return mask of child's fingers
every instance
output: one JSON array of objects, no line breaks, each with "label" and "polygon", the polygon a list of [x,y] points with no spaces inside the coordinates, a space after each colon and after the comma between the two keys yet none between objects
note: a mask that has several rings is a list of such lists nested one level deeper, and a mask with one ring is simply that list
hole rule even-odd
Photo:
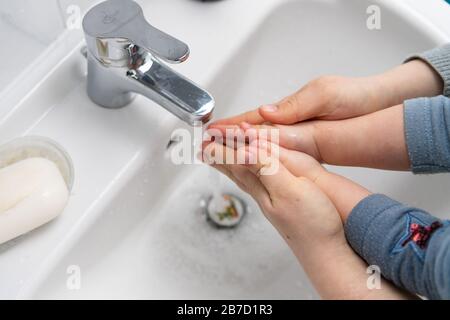
[{"label": "child's fingers", "polygon": [[277,124],[283,124],[288,125],[293,124],[310,119],[319,117],[323,115],[324,102],[323,101],[323,82],[315,81],[305,86],[295,93],[285,98],[272,106],[264,106],[259,109],[260,115],[266,121]]},{"label": "child's fingers", "polygon": [[[224,172],[228,173],[229,177],[247,188],[253,190],[251,193],[258,199],[265,199],[266,194],[262,190],[261,185],[267,191],[271,199],[290,193],[289,186],[295,185],[295,176],[282,164],[278,158],[278,146],[264,141],[258,141],[258,143],[249,145],[236,149],[229,148],[219,143],[210,143],[204,151],[204,156],[205,162],[215,166],[220,166]],[[252,176],[247,174],[241,169],[242,165],[254,175]]]},{"label": "child's fingers", "polygon": [[242,122],[247,122],[253,124],[260,124],[264,122],[265,120],[261,116],[258,109],[255,109],[236,116],[225,119],[219,120],[212,123],[210,125],[208,128],[214,127],[217,125],[237,125]]},{"label": "child's fingers", "polygon": [[307,154],[300,152],[279,147],[279,156],[282,163],[294,176],[299,177],[305,177],[314,182],[320,174],[326,170],[317,160]]},{"label": "child's fingers", "polygon": [[284,99],[276,104],[263,106],[259,108],[234,117],[220,120],[212,123],[211,126],[220,125],[236,125],[243,122],[247,122],[251,124],[261,124],[267,121],[270,122],[280,124],[292,124],[305,119],[305,114],[301,111],[302,106],[298,98],[298,92]]},{"label": "child's fingers", "polygon": [[259,108],[259,112],[261,116],[264,120],[272,123],[281,124],[293,124],[303,120],[305,120],[305,116],[302,112],[302,105],[298,97],[298,92],[292,95],[287,97],[278,103],[273,105],[263,106]]},{"label": "child's fingers", "polygon": [[208,128],[207,133],[211,130],[216,130],[220,134],[222,138],[221,140],[227,145],[236,148],[240,146],[244,143],[251,141],[257,138],[256,134],[259,132],[255,129],[260,126],[256,126],[256,128],[251,130],[247,130],[243,128],[240,124],[238,125],[220,125],[222,124],[215,125],[213,124]]},{"label": "child's fingers", "polygon": [[[270,204],[270,199],[269,194],[259,179],[246,167],[230,161],[227,164],[226,158],[238,159],[236,155],[237,151],[216,143],[212,143],[209,145],[214,147],[210,154],[205,155],[206,161],[212,166],[229,177],[232,180],[243,190],[248,193],[263,206],[266,206]],[[232,156],[224,156],[228,154],[232,154]],[[245,153],[245,149],[241,151]]]},{"label": "child's fingers", "polygon": [[231,147],[225,143],[219,142],[203,142],[202,149],[202,160],[209,164],[223,164],[228,165],[241,164],[245,164],[247,160],[246,158],[247,156],[245,150],[241,148],[235,149]]},{"label": "child's fingers", "polygon": [[[264,161],[264,156],[269,159],[274,158],[278,160],[294,177],[305,177],[314,182],[320,174],[327,170],[313,157],[305,153],[285,148],[278,145],[277,144],[262,140],[258,140],[250,144],[248,148],[258,148],[260,154],[263,149],[264,153],[258,155],[259,162]],[[251,156],[247,158],[254,158],[257,156]],[[275,162],[272,166],[278,166]]]},{"label": "child's fingers", "polygon": [[249,169],[244,166],[240,165],[213,165],[213,167],[226,167],[229,173],[228,177],[240,187],[244,191],[251,195],[260,205],[267,209],[271,205],[269,193],[259,180]]},{"label": "child's fingers", "polygon": [[314,131],[314,127],[311,122],[307,123],[306,122],[293,125],[252,125],[245,123],[241,123],[241,128],[244,132],[243,135],[252,137],[256,137],[256,139],[264,140],[278,145],[287,149],[308,153],[318,159],[320,155],[318,152],[315,142]]},{"label": "child's fingers", "polygon": [[[311,150],[308,152],[301,149],[302,146],[298,146],[298,139],[297,134],[299,133],[295,126],[281,126],[277,125],[277,128],[282,127],[280,131],[281,132],[280,143],[277,142],[270,139],[266,140],[263,138],[268,135],[262,135],[258,132],[268,127],[270,131],[275,129],[271,126],[263,125],[254,126],[244,123],[240,126],[245,130],[255,130],[259,131],[253,136],[258,137],[249,142],[249,145],[260,148],[260,151],[265,150],[267,154],[279,158],[282,164],[296,177],[306,177],[309,179],[314,181],[319,173],[326,170],[320,165],[320,162],[314,156],[315,152]],[[295,137],[293,137],[295,132]]]},{"label": "child's fingers", "polygon": [[220,133],[221,141],[228,146],[236,149],[243,146],[243,144],[258,140],[263,140],[273,142],[277,144],[281,144],[286,143],[286,148],[293,144],[289,142],[291,134],[289,134],[288,130],[285,130],[284,126],[280,127],[276,126],[263,124],[261,125],[251,125],[247,122],[243,122],[238,125],[215,125],[207,130],[217,130],[216,133]]},{"label": "child's fingers", "polygon": [[279,158],[271,151],[266,150],[269,149],[263,145],[258,147],[254,146],[249,146],[248,149],[250,159],[257,159],[252,163],[245,165],[262,183],[269,193],[272,199],[276,198],[277,196],[284,195],[295,182],[295,176],[291,174],[281,162]]},{"label": "child's fingers", "polygon": [[313,128],[310,124],[304,123],[296,125],[270,125],[268,124],[254,125],[244,122],[237,125],[220,125],[213,127],[220,132],[224,138],[223,140],[224,144],[230,147],[237,148],[241,146],[245,143],[250,143],[255,140],[263,140],[277,144],[287,149],[295,150],[308,153],[316,157],[317,152],[315,142],[314,144]]},{"label": "child's fingers", "polygon": [[[240,130],[242,135],[242,130],[252,130],[257,133],[245,134],[253,138],[248,141],[248,146],[243,143],[239,143],[230,138],[223,141],[224,146],[227,146],[229,149],[219,148],[220,153],[214,157],[222,163],[237,164],[245,164],[249,162],[248,148],[252,146],[260,149],[256,153],[263,151],[272,156],[278,157],[283,164],[294,176],[299,177],[303,176],[315,182],[317,176],[325,170],[315,158],[311,156],[314,152],[303,153],[303,150],[296,151],[300,147],[295,145],[297,137],[293,138],[293,129],[283,125],[281,131],[280,144],[274,141],[262,139],[266,136],[272,135],[262,135],[258,132],[265,129],[274,130],[274,126],[264,125],[253,126],[244,122],[239,126],[232,126],[236,133]],[[209,141],[203,145],[212,144]],[[226,155],[223,151],[224,149],[228,151]],[[262,170],[268,170],[267,166]],[[258,155],[252,157],[257,159]],[[230,149],[235,149],[234,153]],[[277,166],[276,162],[273,166]]]}]

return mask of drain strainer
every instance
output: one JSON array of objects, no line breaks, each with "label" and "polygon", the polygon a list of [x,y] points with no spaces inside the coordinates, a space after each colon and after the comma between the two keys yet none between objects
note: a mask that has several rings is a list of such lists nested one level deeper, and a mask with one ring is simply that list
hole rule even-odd
[{"label": "drain strainer", "polygon": [[226,228],[231,228],[237,226],[241,221],[245,213],[245,209],[242,200],[230,194],[223,194],[219,195],[215,195],[210,197],[207,204],[205,208],[207,217],[210,222],[219,227]]}]

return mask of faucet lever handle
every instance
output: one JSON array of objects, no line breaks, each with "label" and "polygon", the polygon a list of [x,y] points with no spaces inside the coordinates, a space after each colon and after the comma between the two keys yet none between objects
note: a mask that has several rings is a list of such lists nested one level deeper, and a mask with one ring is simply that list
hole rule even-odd
[{"label": "faucet lever handle", "polygon": [[109,0],[99,4],[91,9],[85,16],[83,22],[83,28],[86,35],[88,47],[93,53],[102,52],[102,55],[109,54],[106,42],[111,39],[118,40],[122,39],[146,50],[155,56],[169,63],[180,63],[186,60],[189,55],[189,48],[186,44],[163,32],[149,24],[145,18],[141,7],[135,2],[131,0]]}]

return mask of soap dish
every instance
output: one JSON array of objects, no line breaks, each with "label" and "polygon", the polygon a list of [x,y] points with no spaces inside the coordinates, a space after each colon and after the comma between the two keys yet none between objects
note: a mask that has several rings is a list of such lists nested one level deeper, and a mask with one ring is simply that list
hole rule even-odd
[{"label": "soap dish", "polygon": [[34,136],[24,136],[12,140],[0,146],[0,169],[26,159],[31,158],[45,158],[55,163],[62,175],[69,191],[72,190],[74,178],[74,170],[72,161],[68,153],[56,142],[46,137]]}]

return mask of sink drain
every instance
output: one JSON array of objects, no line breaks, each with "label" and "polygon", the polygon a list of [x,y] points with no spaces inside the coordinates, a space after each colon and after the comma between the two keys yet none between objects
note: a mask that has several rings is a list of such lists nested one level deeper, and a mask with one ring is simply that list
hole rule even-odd
[{"label": "sink drain", "polygon": [[236,226],[240,223],[242,219],[245,214],[245,210],[243,202],[238,198],[230,194],[222,194],[220,195],[214,195],[209,198],[205,208],[207,218],[209,222],[218,227],[223,228],[232,228]]}]

